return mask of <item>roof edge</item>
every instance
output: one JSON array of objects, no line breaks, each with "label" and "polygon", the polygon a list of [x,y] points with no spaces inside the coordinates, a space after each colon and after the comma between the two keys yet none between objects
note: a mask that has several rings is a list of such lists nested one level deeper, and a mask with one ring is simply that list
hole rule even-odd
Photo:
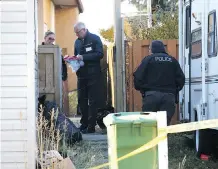
[{"label": "roof edge", "polygon": [[84,8],[81,0],[76,0],[78,5],[79,13],[83,13],[84,12]]}]

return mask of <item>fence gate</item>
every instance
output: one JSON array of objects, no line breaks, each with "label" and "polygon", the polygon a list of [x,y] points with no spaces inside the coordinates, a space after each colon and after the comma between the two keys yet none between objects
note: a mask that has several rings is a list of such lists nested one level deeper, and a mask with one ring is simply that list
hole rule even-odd
[{"label": "fence gate", "polygon": [[62,70],[61,72],[62,65],[60,48],[58,46],[54,45],[39,45],[38,51],[39,57],[39,84],[39,95],[41,95],[45,94],[47,98],[47,100],[56,102],[60,108],[61,111],[62,109]]},{"label": "fence gate", "polygon": [[[142,105],[142,101],[141,94],[137,91],[134,89],[133,82],[133,73],[138,66],[141,62],[143,58],[149,54],[149,46],[151,42],[151,40],[137,40],[139,41],[130,42],[126,43],[126,76],[127,104],[127,110],[130,111],[141,111]],[[165,46],[168,53],[172,56],[178,59],[179,49],[179,47],[178,40],[164,40],[163,42]],[[179,119],[177,118],[179,117],[178,112],[178,105],[175,110],[176,112],[172,120],[172,124],[176,124],[177,123]]]}]

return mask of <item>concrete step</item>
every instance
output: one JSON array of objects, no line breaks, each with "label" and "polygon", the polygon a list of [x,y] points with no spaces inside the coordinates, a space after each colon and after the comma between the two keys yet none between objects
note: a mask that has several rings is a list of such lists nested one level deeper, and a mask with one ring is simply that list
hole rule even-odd
[{"label": "concrete step", "polygon": [[83,134],[83,140],[88,141],[106,141],[107,143],[107,135],[97,134],[99,133],[94,133],[92,134]]}]

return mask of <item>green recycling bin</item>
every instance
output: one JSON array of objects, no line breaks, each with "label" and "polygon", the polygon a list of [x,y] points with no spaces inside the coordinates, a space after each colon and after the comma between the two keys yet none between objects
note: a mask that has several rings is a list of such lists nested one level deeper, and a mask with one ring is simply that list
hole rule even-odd
[{"label": "green recycling bin", "polygon": [[121,157],[131,152],[147,143],[156,137],[157,137],[157,124],[156,113],[152,113],[128,112],[124,112],[120,113],[110,114],[104,118],[104,123],[107,127],[108,143],[108,150],[110,166],[110,169],[157,169],[158,163],[158,150],[157,145],[153,148],[136,155],[123,160],[117,163],[117,158]]}]

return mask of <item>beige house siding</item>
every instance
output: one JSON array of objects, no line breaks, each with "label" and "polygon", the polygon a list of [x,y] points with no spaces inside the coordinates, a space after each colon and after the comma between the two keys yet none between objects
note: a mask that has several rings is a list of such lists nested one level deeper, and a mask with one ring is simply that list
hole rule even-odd
[{"label": "beige house siding", "polygon": [[38,10],[37,8],[38,14],[38,41],[40,45],[43,41],[44,39],[44,10],[42,10],[44,6],[43,0],[38,0],[38,6],[37,4]]},{"label": "beige house siding", "polygon": [[[56,39],[56,44],[57,44],[63,49],[65,49],[66,54],[73,55],[74,55],[74,43],[77,37],[76,36],[74,32],[74,27],[73,29],[74,24],[78,21],[79,13],[79,11],[77,7],[73,7],[75,8],[60,9],[56,9],[55,14],[55,21]],[[68,66],[68,90],[70,91],[76,88],[77,82],[77,78],[75,73],[72,73],[72,71]]]},{"label": "beige house siding", "polygon": [[47,29],[52,31],[55,32],[55,7],[54,3],[50,0],[38,0],[38,32],[38,40],[40,45],[44,40],[44,34],[46,30],[45,29],[45,24],[47,27]]},{"label": "beige house siding", "polygon": [[50,8],[52,8],[51,4],[51,0],[43,0],[43,7],[44,19],[44,23],[47,24],[48,29],[51,29],[52,22],[51,17],[51,13],[52,9]]}]

